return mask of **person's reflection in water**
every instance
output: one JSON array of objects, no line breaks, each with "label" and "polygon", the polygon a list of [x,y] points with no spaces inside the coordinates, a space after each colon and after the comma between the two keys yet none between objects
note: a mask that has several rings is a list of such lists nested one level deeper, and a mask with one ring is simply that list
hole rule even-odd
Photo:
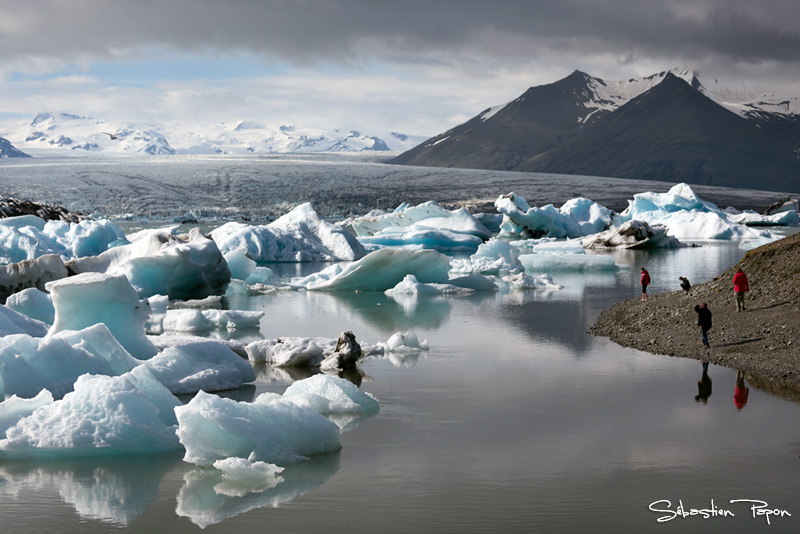
[{"label": "person's reflection in water", "polygon": [[737,410],[741,410],[746,405],[748,397],[749,389],[745,383],[743,371],[737,370],[736,380],[734,394],[734,402]]},{"label": "person's reflection in water", "polygon": [[698,394],[695,398],[695,401],[707,404],[708,400],[712,392],[712,383],[710,378],[708,375],[708,370],[709,362],[704,361],[702,364],[702,372],[701,379],[698,383]]}]

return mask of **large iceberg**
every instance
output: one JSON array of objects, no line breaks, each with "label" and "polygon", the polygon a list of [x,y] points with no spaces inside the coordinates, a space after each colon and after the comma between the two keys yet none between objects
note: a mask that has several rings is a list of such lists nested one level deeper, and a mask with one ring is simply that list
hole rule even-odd
[{"label": "large iceberg", "polygon": [[551,204],[538,208],[529,206],[525,199],[514,193],[499,197],[495,202],[495,207],[503,216],[501,227],[501,235],[539,238],[540,237],[571,238],[583,236],[603,231],[612,223],[612,211],[596,202],[580,197],[569,200],[558,210]]},{"label": "large iceberg", "polygon": [[718,208],[716,204],[700,199],[688,184],[678,183],[665,193],[646,192],[635,194],[633,200],[628,200],[628,207],[615,218],[615,224],[621,224],[626,221],[637,220],[644,221],[652,225],[664,225],[669,229],[667,234],[681,240],[711,240],[720,239],[729,240],[758,239],[769,235],[769,232],[756,230],[730,220],[728,214]]},{"label": "large iceberg", "polygon": [[174,229],[158,229],[142,231],[127,237],[130,243],[112,248],[96,256],[76,259],[68,262],[68,267],[75,273],[95,272],[113,275],[125,275],[142,298],[160,294],[175,299],[201,298],[213,294],[223,293],[231,277],[227,263],[215,242],[205,236],[199,228],[193,228],[187,234],[173,235]]},{"label": "large iceberg", "polygon": [[617,227],[612,227],[605,231],[585,237],[580,242],[585,249],[624,248],[673,248],[683,246],[676,238],[668,235],[668,228],[663,225],[650,225],[646,222],[639,220],[630,220]]},{"label": "large iceberg", "polygon": [[348,261],[361,258],[366,252],[363,246],[350,234],[339,226],[327,222],[317,214],[309,203],[304,203],[268,225],[254,226],[233,222],[227,223],[209,233],[225,255],[242,248],[252,260],[263,262]]}]

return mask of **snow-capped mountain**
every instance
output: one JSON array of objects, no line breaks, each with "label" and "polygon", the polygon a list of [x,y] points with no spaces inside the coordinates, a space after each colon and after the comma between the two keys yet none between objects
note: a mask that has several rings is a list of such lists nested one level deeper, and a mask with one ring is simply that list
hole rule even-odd
[{"label": "snow-capped mountain", "polygon": [[780,191],[800,190],[800,126],[797,99],[764,96],[756,100],[736,99],[714,80],[706,81],[689,69],[674,69],[643,78],[614,82],[608,82],[579,71],[551,84],[531,88],[511,102],[485,110],[469,121],[430,139],[391,161],[398,164],[576,174],[741,187],[756,187]]},{"label": "snow-capped mountain", "polygon": [[7,139],[0,137],[0,158],[23,157],[30,157],[29,155],[15,148]]},{"label": "snow-capped mountain", "polygon": [[397,151],[408,150],[425,139],[421,136],[411,136],[393,132],[367,132],[355,130],[324,130],[303,128],[287,125],[272,127],[253,121],[242,121],[216,124],[206,127],[188,127],[132,124],[122,125],[103,120],[64,113],[50,112],[38,114],[31,122],[0,125],[0,134],[8,138],[15,146],[33,156],[98,156],[184,154],[230,154],[308,152]]}]

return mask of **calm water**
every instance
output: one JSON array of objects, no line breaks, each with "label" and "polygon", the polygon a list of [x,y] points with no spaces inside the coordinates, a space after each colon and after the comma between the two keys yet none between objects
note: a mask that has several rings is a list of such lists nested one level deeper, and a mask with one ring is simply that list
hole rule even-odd
[{"label": "calm water", "polygon": [[[732,266],[745,252],[732,244],[673,251],[617,253],[616,260],[633,268],[612,273],[552,276],[566,288],[560,291],[396,301],[382,294],[360,293],[337,295],[295,291],[230,301],[232,307],[266,311],[260,332],[239,333],[244,338],[291,336],[333,336],[350,329],[365,342],[385,341],[393,332],[410,330],[429,341],[430,351],[415,356],[374,358],[363,361],[361,387],[381,400],[381,413],[353,424],[342,437],[342,451],[285,469],[284,482],[269,490],[234,498],[213,490],[220,481],[214,471],[202,473],[176,455],[62,462],[0,464],[0,529],[4,534],[39,532],[198,532],[309,532],[450,533],[529,532],[800,532],[800,404],[764,392],[750,384],[747,404],[739,411],[733,401],[736,371],[712,365],[707,372],[712,391],[706,402],[695,401],[703,369],[700,361],[645,354],[585,334],[601,310],[622,299],[637,296],[638,266],[647,265],[653,278],[651,293],[677,289],[680,274],[698,284]],[[306,376],[259,365],[256,385],[233,394],[246,401],[263,391],[282,392],[291,381]],[[649,504],[668,499],[676,511],[680,499],[687,510],[708,508],[729,509],[735,517],[681,517],[658,523],[667,513],[649,511]],[[735,499],[762,500],[792,517],[753,518],[749,504],[729,503]],[[289,265],[278,268],[280,277],[321,267]]]}]

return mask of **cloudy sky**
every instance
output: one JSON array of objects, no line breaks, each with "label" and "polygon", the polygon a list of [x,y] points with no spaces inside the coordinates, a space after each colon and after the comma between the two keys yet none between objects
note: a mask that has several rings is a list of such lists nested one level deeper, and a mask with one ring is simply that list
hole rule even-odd
[{"label": "cloudy sky", "polygon": [[242,0],[0,0],[0,120],[27,119],[42,111],[61,111],[126,123],[135,122],[201,124],[248,119],[302,127],[382,129],[431,136],[462,122],[484,109],[513,99],[529,87],[555,81],[578,69],[607,80],[623,80],[686,65],[736,91],[770,91],[800,97],[800,0]]}]

